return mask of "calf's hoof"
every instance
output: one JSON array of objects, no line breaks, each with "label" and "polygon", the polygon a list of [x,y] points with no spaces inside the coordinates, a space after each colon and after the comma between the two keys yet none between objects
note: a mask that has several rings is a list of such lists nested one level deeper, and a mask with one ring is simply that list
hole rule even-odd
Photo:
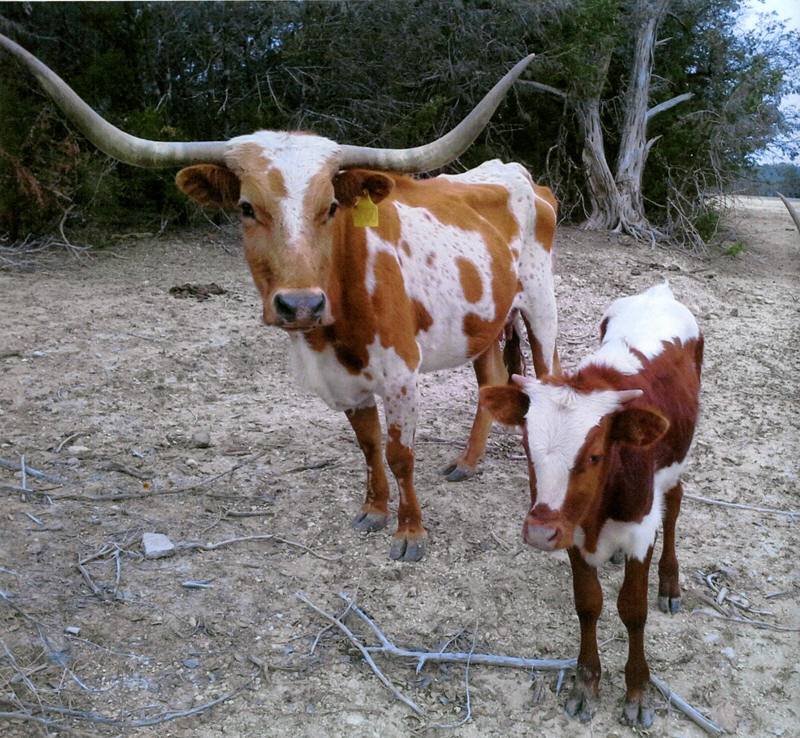
[{"label": "calf's hoof", "polygon": [[680,604],[680,596],[673,597],[669,596],[663,596],[659,595],[658,602],[659,608],[661,612],[672,614],[676,614],[679,610]]},{"label": "calf's hoof", "polygon": [[571,691],[566,703],[565,710],[568,716],[575,718],[583,722],[589,722],[592,718],[598,703],[597,697],[590,694],[582,685],[576,684]]},{"label": "calf's hoof", "polygon": [[611,563],[618,566],[623,564],[625,561],[625,555],[622,550],[618,550],[611,556],[610,561]]},{"label": "calf's hoof", "polygon": [[620,723],[636,727],[648,728],[653,724],[654,716],[653,711],[643,696],[642,698],[626,699],[620,719]]},{"label": "calf's hoof", "polygon": [[371,532],[379,530],[385,527],[388,521],[388,513],[381,513],[360,511],[358,515],[351,521],[350,526],[353,529],[358,531]]},{"label": "calf's hoof", "polygon": [[398,532],[393,537],[389,555],[392,560],[408,562],[415,562],[420,560],[424,555],[424,544],[423,535],[412,536],[411,534]]},{"label": "calf's hoof", "polygon": [[439,469],[440,473],[449,481],[454,482],[463,481],[475,475],[475,469],[456,460]]}]

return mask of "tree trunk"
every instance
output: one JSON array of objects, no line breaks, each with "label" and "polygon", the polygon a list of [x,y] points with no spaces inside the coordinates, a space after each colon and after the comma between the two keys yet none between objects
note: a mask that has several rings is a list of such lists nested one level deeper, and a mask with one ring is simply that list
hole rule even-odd
[{"label": "tree trunk", "polygon": [[603,131],[600,116],[600,104],[599,97],[576,101],[575,108],[583,139],[582,158],[586,179],[590,208],[590,213],[582,227],[591,230],[614,228],[619,219],[619,196],[616,185],[605,155]]},{"label": "tree trunk", "polygon": [[645,216],[642,189],[643,172],[651,143],[647,141],[648,104],[657,28],[668,6],[668,0],[636,0],[632,12],[635,47],[630,76],[626,92],[624,114],[615,178],[619,199],[618,221],[612,228],[640,237],[657,235]]}]

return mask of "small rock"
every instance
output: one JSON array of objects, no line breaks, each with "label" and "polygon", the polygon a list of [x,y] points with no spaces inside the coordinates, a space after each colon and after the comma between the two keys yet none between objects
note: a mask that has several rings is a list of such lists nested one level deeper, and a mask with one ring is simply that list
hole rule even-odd
[{"label": "small rock", "polygon": [[191,435],[190,445],[195,448],[209,448],[211,445],[210,434],[206,431],[197,431]]},{"label": "small rock", "polygon": [[735,653],[734,649],[730,647],[726,647],[721,650],[721,653],[729,659],[732,660],[735,658]]},{"label": "small rock", "polygon": [[181,663],[188,668],[197,668],[200,664],[199,659],[195,658],[187,658]]},{"label": "small rock", "polygon": [[175,546],[166,535],[157,533],[144,533],[142,537],[142,547],[144,552],[145,558],[152,559],[165,557],[173,555],[175,551]]},{"label": "small rock", "polygon": [[72,457],[86,457],[92,451],[89,447],[82,445],[70,445],[65,450],[68,455]]},{"label": "small rock", "polygon": [[64,632],[70,635],[79,636],[81,628],[77,626],[68,626],[64,628]]}]

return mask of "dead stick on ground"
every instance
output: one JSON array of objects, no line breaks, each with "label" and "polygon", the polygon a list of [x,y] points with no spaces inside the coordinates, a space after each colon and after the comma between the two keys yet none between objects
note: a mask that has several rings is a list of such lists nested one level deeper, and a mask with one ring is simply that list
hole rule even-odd
[{"label": "dead stick on ground", "polygon": [[[33,468],[26,464],[24,464],[24,471],[30,475],[44,480],[53,484],[62,485],[68,484],[64,481]],[[15,471],[20,469],[20,463],[6,458],[0,457],[0,466]]]},{"label": "dead stick on ground", "polygon": [[727,502],[690,494],[684,492],[683,499],[687,499],[708,504],[753,511],[755,512],[780,515],[786,515],[792,517],[800,516],[800,510],[785,510],[752,506],[744,504]]},{"label": "dead stick on ground", "polygon": [[384,685],[394,696],[412,709],[418,714],[425,715],[425,711],[397,690],[379,669],[369,653],[350,630],[340,621],[318,607],[306,598],[301,592],[297,592],[295,596],[298,600],[302,601],[316,612],[328,620],[343,632],[348,639],[361,653],[365,660],[379,679]]},{"label": "dead stick on ground", "polygon": [[214,543],[204,543],[191,542],[178,544],[176,548],[185,549],[214,550],[222,547],[241,542],[274,540],[284,544],[302,549],[317,558],[327,561],[337,561],[341,559],[343,555],[331,557],[316,552],[308,546],[292,540],[283,538],[274,534],[264,534],[243,537],[233,538]]},{"label": "dead stick on ground", "polygon": [[[427,661],[464,662],[474,664],[479,663],[528,669],[558,671],[561,677],[564,671],[574,669],[576,665],[576,659],[534,659],[500,656],[492,654],[428,652],[412,651],[399,648],[388,639],[371,619],[353,603],[351,598],[345,593],[338,594],[350,607],[371,629],[382,645],[378,647],[364,647],[344,625],[306,599],[302,594],[298,593],[297,597],[342,629],[354,645],[365,654],[378,652],[417,660],[417,673]],[[651,681],[658,690],[662,692],[669,703],[705,730],[714,735],[720,735],[723,730],[674,693],[659,680],[651,675]]]}]

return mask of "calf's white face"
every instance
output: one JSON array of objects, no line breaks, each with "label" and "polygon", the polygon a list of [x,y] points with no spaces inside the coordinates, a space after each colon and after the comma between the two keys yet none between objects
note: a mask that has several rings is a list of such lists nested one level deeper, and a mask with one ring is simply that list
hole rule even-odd
[{"label": "calf's white face", "polygon": [[575,530],[582,522],[603,490],[608,469],[607,461],[611,445],[615,443],[641,447],[649,445],[663,435],[668,424],[661,414],[645,408],[627,407],[643,394],[641,390],[579,390],[559,380],[543,381],[515,376],[515,385],[482,388],[481,402],[499,422],[523,427],[523,443],[528,460],[531,495],[531,505],[523,527],[523,540],[545,551],[572,546]]}]

